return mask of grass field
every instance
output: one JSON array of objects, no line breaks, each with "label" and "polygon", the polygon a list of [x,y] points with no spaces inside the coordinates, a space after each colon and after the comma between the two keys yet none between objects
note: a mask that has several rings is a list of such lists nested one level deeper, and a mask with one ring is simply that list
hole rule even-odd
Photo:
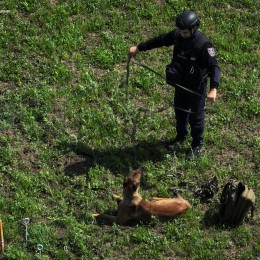
[{"label": "grass field", "polygon": [[[260,255],[260,222],[258,205],[253,219],[247,218],[244,224],[233,229],[216,226],[212,220],[219,204],[220,191],[209,204],[201,204],[193,195],[194,190],[215,174],[218,179],[220,190],[230,178],[237,178],[246,182],[259,199],[260,134],[259,69],[260,52],[259,13],[260,4],[253,0],[208,0],[202,1],[164,0],[110,0],[6,0],[0,2],[0,59],[0,217],[3,221],[5,240],[5,252],[0,259],[259,259]],[[185,154],[189,147],[191,139],[182,147],[177,155],[169,154],[164,145],[175,136],[175,126],[174,112],[171,106],[174,90],[153,73],[131,63],[129,85],[125,84],[127,55],[129,47],[173,28],[175,15],[185,9],[194,9],[203,21],[200,30],[210,38],[216,48],[222,73],[221,84],[216,105],[206,104],[206,115],[205,152],[198,161],[185,161]],[[183,188],[182,194],[194,207],[182,217],[166,223],[153,219],[151,224],[123,227],[116,225],[98,225],[91,215],[96,212],[112,212],[117,208],[111,197],[112,193],[121,194],[122,178],[138,165],[142,165],[147,169],[141,188],[142,195],[148,199],[154,196],[172,197],[171,187]],[[172,48],[163,48],[139,53],[137,59],[162,74],[171,57]],[[29,223],[25,224],[25,218],[29,218]]]}]

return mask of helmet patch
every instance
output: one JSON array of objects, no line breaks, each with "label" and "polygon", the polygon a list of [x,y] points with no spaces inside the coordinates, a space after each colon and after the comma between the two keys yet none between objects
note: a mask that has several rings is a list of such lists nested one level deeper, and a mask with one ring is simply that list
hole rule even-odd
[{"label": "helmet patch", "polygon": [[215,57],[215,52],[214,48],[209,48],[207,49],[209,54],[211,57]]}]

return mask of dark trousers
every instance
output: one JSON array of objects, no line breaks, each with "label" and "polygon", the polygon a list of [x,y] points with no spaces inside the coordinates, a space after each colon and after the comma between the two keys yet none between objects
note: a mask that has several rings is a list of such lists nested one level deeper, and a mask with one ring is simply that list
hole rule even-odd
[{"label": "dark trousers", "polygon": [[[204,133],[204,120],[205,116],[204,111],[206,92],[206,85],[197,91],[202,95],[201,97],[184,90],[176,87],[175,92],[174,100],[175,112],[176,123],[177,139],[183,140],[187,137],[188,133],[188,123],[191,128],[192,144],[191,145],[193,148],[199,145],[203,145]],[[188,113],[183,111],[177,108],[179,108],[187,110],[191,110],[192,113]]]}]

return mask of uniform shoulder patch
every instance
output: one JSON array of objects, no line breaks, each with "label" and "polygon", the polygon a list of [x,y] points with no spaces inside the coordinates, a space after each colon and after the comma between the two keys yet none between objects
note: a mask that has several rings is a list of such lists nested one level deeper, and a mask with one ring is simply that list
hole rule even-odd
[{"label": "uniform shoulder patch", "polygon": [[214,57],[215,55],[215,49],[213,48],[207,48],[208,52],[211,57]]}]

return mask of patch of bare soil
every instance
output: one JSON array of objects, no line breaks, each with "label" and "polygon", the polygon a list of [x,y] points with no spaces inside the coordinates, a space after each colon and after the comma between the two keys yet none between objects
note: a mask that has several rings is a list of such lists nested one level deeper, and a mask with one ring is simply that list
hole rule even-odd
[{"label": "patch of bare soil", "polygon": [[57,0],[49,0],[51,5],[56,5],[57,4]]},{"label": "patch of bare soil", "polygon": [[65,172],[65,174],[71,177],[75,176],[86,175],[88,172],[91,166],[91,162],[90,158],[87,157],[74,154],[70,154],[68,155],[63,157],[60,162],[60,169]]}]

